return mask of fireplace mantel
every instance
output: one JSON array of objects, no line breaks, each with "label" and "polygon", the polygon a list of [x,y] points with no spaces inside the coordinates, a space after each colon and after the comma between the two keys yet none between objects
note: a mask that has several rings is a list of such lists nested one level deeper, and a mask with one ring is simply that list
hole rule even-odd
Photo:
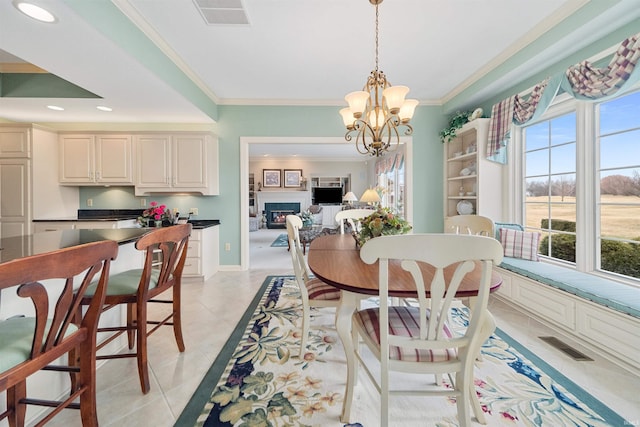
[{"label": "fireplace mantel", "polygon": [[256,192],[257,196],[257,202],[258,212],[263,212],[265,209],[264,203],[300,203],[301,212],[307,209],[311,204],[311,191],[262,191]]}]

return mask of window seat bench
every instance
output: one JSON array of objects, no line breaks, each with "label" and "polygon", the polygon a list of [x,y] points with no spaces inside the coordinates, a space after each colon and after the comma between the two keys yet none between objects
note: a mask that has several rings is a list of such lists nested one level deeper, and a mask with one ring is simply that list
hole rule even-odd
[{"label": "window seat bench", "polygon": [[634,373],[640,376],[640,294],[640,288],[635,288],[604,278],[548,263],[506,257],[497,269],[503,279],[503,284],[495,295],[526,310],[551,327],[567,334],[582,344]]}]

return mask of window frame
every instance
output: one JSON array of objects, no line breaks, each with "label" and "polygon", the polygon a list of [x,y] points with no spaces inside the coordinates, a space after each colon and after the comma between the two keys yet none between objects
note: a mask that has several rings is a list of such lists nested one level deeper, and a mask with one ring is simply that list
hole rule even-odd
[{"label": "window frame", "polygon": [[[525,168],[524,129],[529,126],[550,120],[575,111],[576,119],[576,243],[575,264],[542,255],[543,261],[624,283],[636,287],[640,287],[640,280],[635,278],[599,269],[600,253],[597,249],[600,244],[599,198],[600,194],[598,179],[600,167],[599,106],[603,102],[589,102],[578,100],[566,94],[557,97],[552,104],[540,118],[523,126],[512,126],[511,133],[512,137],[511,148],[508,153],[507,185],[505,190],[508,203],[508,215],[516,222],[524,224],[526,181],[524,174]],[[640,85],[620,96],[628,95],[640,89]]]}]

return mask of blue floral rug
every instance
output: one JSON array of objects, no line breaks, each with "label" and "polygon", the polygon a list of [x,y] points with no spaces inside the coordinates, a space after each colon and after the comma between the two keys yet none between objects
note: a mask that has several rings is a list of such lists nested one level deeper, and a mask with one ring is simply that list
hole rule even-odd
[{"label": "blue floral rug", "polygon": [[[269,276],[232,335],[175,424],[179,426],[345,426],[339,421],[345,384],[346,366],[343,349],[333,326],[334,309],[313,309],[311,335],[307,351],[301,359],[297,357],[300,335],[301,308],[296,282],[292,276]],[[483,360],[478,362],[474,373],[476,389],[489,426],[604,426],[623,426],[626,421],[504,333],[498,330],[483,347]],[[453,398],[391,397],[391,419],[397,420],[397,426],[458,426],[455,402]],[[350,426],[379,426],[379,397],[364,375],[356,385]],[[461,309],[454,312],[454,320],[462,325],[466,324],[466,310]],[[414,376],[401,381],[417,381]]]},{"label": "blue floral rug", "polygon": [[274,241],[270,246],[273,247],[288,247],[288,238],[286,233],[284,234],[280,234]]}]

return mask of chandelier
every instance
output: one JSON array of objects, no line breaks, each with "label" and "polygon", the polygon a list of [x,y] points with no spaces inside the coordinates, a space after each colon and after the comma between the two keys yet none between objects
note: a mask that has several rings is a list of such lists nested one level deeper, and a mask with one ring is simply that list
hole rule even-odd
[{"label": "chandelier", "polygon": [[345,99],[350,106],[340,110],[347,132],[344,139],[351,141],[355,133],[356,149],[362,154],[368,154],[372,156],[381,156],[389,149],[393,142],[399,144],[401,128],[405,128],[404,135],[412,135],[413,129],[409,123],[418,104],[418,100],[412,99],[405,100],[405,96],[409,92],[409,88],[405,86],[392,86],[387,80],[385,75],[378,67],[378,39],[379,34],[378,25],[379,18],[378,5],[384,0],[369,0],[375,7],[375,68],[370,74],[362,91],[357,91],[346,94]]}]

